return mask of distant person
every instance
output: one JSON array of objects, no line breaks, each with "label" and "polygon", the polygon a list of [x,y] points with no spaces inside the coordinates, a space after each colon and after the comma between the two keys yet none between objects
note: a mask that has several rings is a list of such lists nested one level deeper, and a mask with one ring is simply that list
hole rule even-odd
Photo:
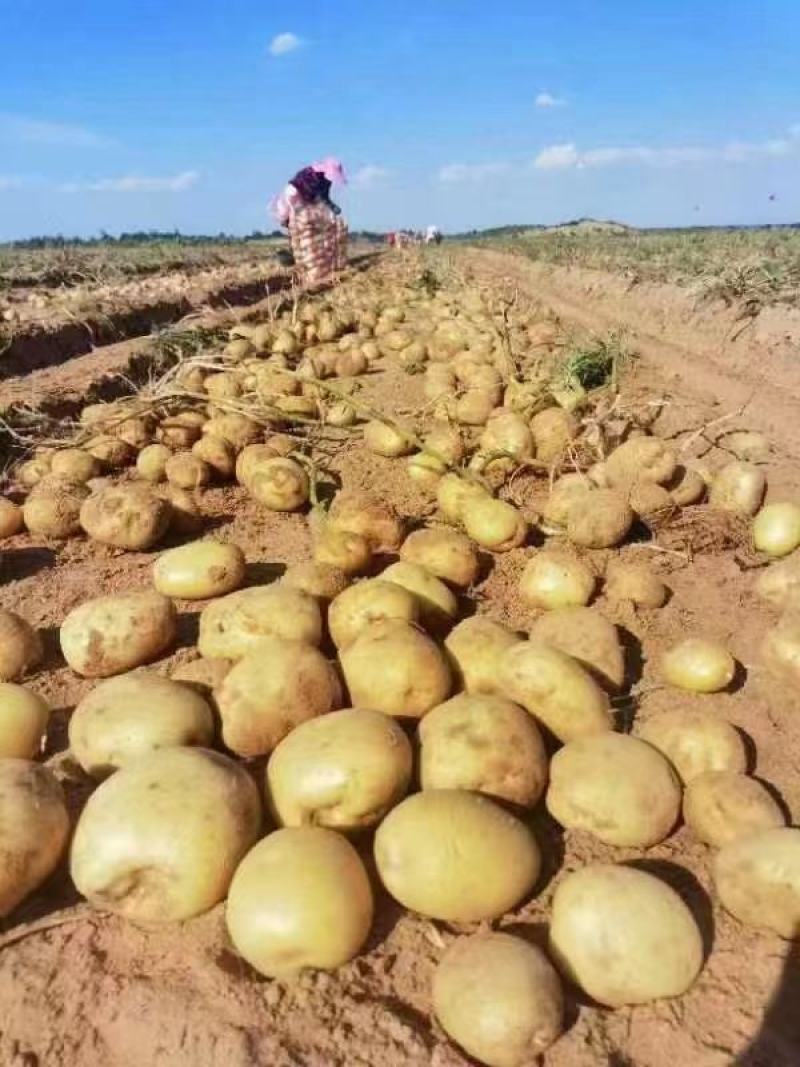
[{"label": "distant person", "polygon": [[347,184],[347,178],[342,163],[334,157],[326,157],[297,172],[284,189],[271,203],[271,210],[280,225],[288,229],[295,263],[302,284],[314,284],[327,280],[335,271],[344,269],[347,262],[347,226],[339,207],[330,198],[332,184]]},{"label": "distant person", "polygon": [[425,235],[425,244],[438,244],[442,241],[442,236],[439,228],[435,225],[428,225]]}]

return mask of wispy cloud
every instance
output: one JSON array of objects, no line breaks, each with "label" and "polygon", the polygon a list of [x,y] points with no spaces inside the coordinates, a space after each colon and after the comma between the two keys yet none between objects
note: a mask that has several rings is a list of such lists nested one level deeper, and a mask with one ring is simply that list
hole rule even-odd
[{"label": "wispy cloud", "polygon": [[0,174],[0,192],[21,188],[28,184],[26,180],[20,176],[10,175],[4,175]]},{"label": "wispy cloud", "polygon": [[86,191],[101,192],[126,193],[183,192],[195,186],[201,177],[198,171],[190,170],[171,176],[162,177],[144,176],[127,176],[116,178],[108,178],[86,183],[67,183],[60,186],[60,191],[70,193]]},{"label": "wispy cloud", "polygon": [[785,137],[761,142],[730,142],[724,145],[712,146],[669,146],[663,147],[641,146],[611,146],[581,150],[572,142],[548,146],[540,151],[531,164],[535,170],[549,170],[580,169],[625,165],[672,166],[713,161],[734,163],[773,157],[782,157],[792,154],[799,146],[793,141]]},{"label": "wispy cloud", "polygon": [[441,183],[462,183],[466,182],[479,183],[505,173],[511,169],[511,164],[507,162],[489,162],[478,164],[469,164],[457,163],[445,165],[438,171],[437,178]]},{"label": "wispy cloud", "polygon": [[564,106],[567,102],[562,98],[558,97],[546,91],[541,91],[536,97],[534,102],[536,107],[544,109]]},{"label": "wispy cloud", "polygon": [[282,56],[290,53],[296,50],[302,46],[304,42],[299,36],[291,32],[282,32],[273,37],[268,47],[269,53],[273,56]]},{"label": "wispy cloud", "polygon": [[790,136],[794,138],[800,138],[800,123],[798,123],[790,126],[788,131]]},{"label": "wispy cloud", "polygon": [[358,188],[367,189],[378,185],[387,179],[390,173],[388,169],[377,165],[368,164],[356,171],[352,179],[352,184]]},{"label": "wispy cloud", "polygon": [[13,140],[24,143],[68,147],[100,147],[108,145],[110,140],[84,126],[25,117],[2,112],[0,116],[0,138]]}]

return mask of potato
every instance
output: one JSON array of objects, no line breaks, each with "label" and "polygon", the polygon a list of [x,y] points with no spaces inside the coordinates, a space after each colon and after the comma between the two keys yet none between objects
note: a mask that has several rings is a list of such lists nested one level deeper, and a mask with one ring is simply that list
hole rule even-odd
[{"label": "potato", "polygon": [[651,482],[661,485],[667,484],[676,472],[677,458],[673,450],[661,440],[655,437],[642,436],[630,438],[613,450],[605,460],[606,474],[611,487],[628,491],[636,482]]},{"label": "potato", "polygon": [[528,531],[527,523],[520,511],[508,502],[496,499],[486,494],[469,494],[464,500],[462,508],[462,519],[466,533],[470,538],[483,547],[493,552],[504,552],[520,546],[525,541]]},{"label": "potato", "polygon": [[119,423],[115,429],[116,435],[123,441],[138,452],[149,445],[153,439],[154,423],[152,416],[132,416]]},{"label": "potato", "polygon": [[94,598],[84,602],[68,613],[60,628],[60,644],[63,655],[72,670],[85,677],[107,677],[119,674],[155,660],[173,644],[177,629],[177,614],[171,601],[157,592],[137,591]]},{"label": "potato", "polygon": [[542,795],[547,779],[547,758],[541,736],[531,716],[519,706],[499,696],[461,694],[432,709],[419,724],[420,776],[423,789],[465,789],[525,807],[533,807]]},{"label": "potato", "polygon": [[483,387],[476,383],[470,386],[457,398],[453,414],[456,422],[466,426],[480,426],[485,425],[501,399],[501,390],[496,386]]},{"label": "potato", "polygon": [[258,424],[246,416],[235,412],[219,414],[204,423],[203,432],[228,441],[237,453],[247,446],[258,442],[263,437],[263,430]]},{"label": "potato", "polygon": [[800,935],[800,829],[781,827],[766,830],[734,841],[720,850],[713,860],[714,882],[718,898],[726,910],[745,925],[771,931],[786,939],[798,939]]},{"label": "potato", "polygon": [[236,458],[235,469],[236,480],[246,488],[253,473],[265,462],[275,459],[277,455],[274,445],[263,443],[249,444],[241,450]]},{"label": "potato", "polygon": [[463,588],[469,587],[477,578],[479,565],[476,552],[470,540],[461,533],[441,527],[420,529],[411,533],[402,544],[400,551],[401,561],[423,567],[428,572],[438,578]]},{"label": "potato", "polygon": [[277,637],[319,645],[322,635],[322,619],[318,603],[305,593],[280,584],[268,586],[258,586],[237,591],[214,601],[203,609],[200,617],[198,647],[201,655],[207,658],[241,659],[244,655],[256,649],[264,638]]},{"label": "potato", "polygon": [[635,868],[610,864],[593,864],[567,874],[557,887],[553,898],[550,931],[550,954],[563,974],[599,1003],[616,1008],[682,995],[692,986],[703,964],[703,940],[692,914],[677,893],[657,877]]},{"label": "potato", "polygon": [[52,873],[62,856],[69,834],[69,819],[62,789],[57,779],[47,768],[21,758],[1,758],[0,763],[0,917],[5,918]]},{"label": "potato", "polygon": [[534,442],[532,433],[524,417],[516,412],[504,409],[498,409],[489,418],[479,441],[479,447],[485,454],[502,454],[507,455],[518,461],[523,461],[532,457],[534,450]]},{"label": "potato", "polygon": [[774,557],[786,556],[800,546],[800,506],[793,503],[775,503],[764,506],[753,519],[753,541],[755,549]]},{"label": "potato", "polygon": [[119,768],[157,749],[176,746],[210,746],[214,739],[214,721],[209,703],[192,688],[154,673],[133,672],[103,681],[78,703],[69,721],[69,739],[71,752],[84,771],[96,778],[104,778]]},{"label": "potato", "polygon": [[372,556],[369,541],[360,534],[337,528],[329,522],[326,522],[314,532],[313,552],[314,562],[318,564],[332,566],[342,571],[348,576],[363,572],[369,566]]},{"label": "potato", "polygon": [[777,623],[765,632],[761,646],[761,660],[768,671],[794,685],[800,682],[800,612],[793,601]]},{"label": "potato", "polygon": [[474,481],[470,481],[455,472],[451,472],[442,476],[437,485],[437,503],[440,510],[447,520],[454,523],[461,523],[463,519],[464,508],[468,500],[474,497],[484,498],[490,495],[483,486]]},{"label": "potato", "polygon": [[216,597],[232,592],[243,583],[245,575],[245,561],[243,551],[236,545],[207,540],[189,543],[163,552],[153,566],[153,583],[156,590],[166,596],[192,600]]},{"label": "potato", "polygon": [[406,469],[409,476],[416,485],[423,489],[428,488],[434,490],[440,479],[447,471],[447,465],[439,459],[428,453],[423,451],[410,456],[406,463]]},{"label": "potato", "polygon": [[353,958],[366,942],[372,923],[374,904],[368,875],[357,852],[345,838],[331,830],[312,827],[280,829],[259,842],[242,861],[232,881],[226,912],[227,929],[237,950],[258,972],[266,976],[286,978],[306,968],[334,970]]},{"label": "potato", "polygon": [[409,454],[415,448],[410,436],[398,427],[376,420],[369,421],[364,427],[363,434],[364,443],[368,450],[379,455],[389,457],[397,457]]},{"label": "potato", "polygon": [[310,485],[307,473],[299,463],[292,459],[281,457],[275,457],[255,463],[250,472],[246,486],[250,493],[258,503],[273,511],[286,512],[297,510],[309,500]]},{"label": "potato", "polygon": [[399,585],[414,595],[419,602],[422,625],[433,630],[447,627],[458,614],[458,602],[449,588],[421,565],[400,560],[381,571],[381,580]]},{"label": "potato", "polygon": [[664,582],[647,565],[614,560],[610,562],[606,572],[604,591],[609,600],[620,602],[626,601],[643,608],[657,608],[663,606],[668,596],[668,589]]},{"label": "potato", "polygon": [[445,422],[433,424],[426,434],[424,441],[425,451],[443,460],[446,464],[453,465],[460,463],[465,455],[465,448],[463,438],[457,427],[451,425]]},{"label": "potato", "polygon": [[705,481],[698,471],[691,468],[688,468],[678,465],[672,477],[666,486],[669,491],[673,501],[677,506],[683,507],[699,503],[705,495],[707,486]]},{"label": "potato", "polygon": [[673,516],[676,510],[676,506],[670,493],[666,488],[651,481],[639,481],[632,483],[628,491],[628,502],[635,515],[651,528],[656,527],[663,524]]},{"label": "potato", "polygon": [[782,611],[794,604],[800,605],[800,553],[796,553],[789,557],[773,563],[761,572],[755,584],[755,590],[759,597],[775,608]]},{"label": "potato", "polygon": [[52,454],[39,454],[24,462],[16,470],[16,478],[22,485],[29,488],[35,486],[43,478],[50,473],[52,461]]},{"label": "potato", "polygon": [[239,375],[234,372],[222,372],[208,374],[204,380],[204,390],[213,401],[238,398],[242,392],[242,384]]},{"label": "potato", "polygon": [[634,513],[624,496],[614,490],[595,489],[588,497],[578,495],[569,507],[567,523],[567,535],[574,544],[588,548],[609,548],[621,544],[634,522]]},{"label": "potato", "polygon": [[170,506],[148,487],[132,483],[108,487],[90,496],[83,504],[80,510],[80,524],[89,537],[103,544],[134,551],[144,551],[154,546],[167,531],[170,521]]},{"label": "potato", "polygon": [[734,431],[723,436],[721,442],[726,450],[730,451],[740,460],[756,463],[769,462],[771,448],[768,439],[762,434],[756,431]]},{"label": "potato", "polygon": [[331,564],[309,561],[305,561],[288,566],[281,579],[282,584],[305,593],[317,599],[332,601],[349,586],[350,578],[344,570]]},{"label": "potato", "polygon": [[14,535],[20,532],[24,527],[24,519],[22,509],[11,501],[4,497],[0,497],[0,539],[6,538]]},{"label": "potato", "polygon": [[85,483],[99,476],[102,472],[102,466],[99,460],[93,455],[78,448],[65,448],[54,453],[51,465],[51,473],[60,477],[66,481],[81,484]]},{"label": "potato", "polygon": [[585,668],[573,657],[543,642],[530,639],[513,645],[501,656],[497,669],[497,684],[501,693],[521,705],[561,741],[568,741],[611,729],[612,723],[608,696]]},{"label": "potato", "polygon": [[279,824],[286,826],[318,825],[345,831],[355,830],[375,825],[407,792],[412,770],[412,750],[406,735],[395,720],[377,711],[345,708],[300,724],[278,744],[269,759],[266,778],[266,790],[268,802]]},{"label": "potato", "polygon": [[145,480],[154,484],[162,482],[166,479],[166,463],[173,455],[172,451],[163,444],[156,443],[149,445],[142,449],[137,458],[136,463],[137,473]]},{"label": "potato", "polygon": [[575,503],[584,508],[589,505],[586,499],[587,494],[592,492],[593,487],[585,475],[578,473],[568,473],[555,480],[553,484],[543,510],[543,519],[548,527],[558,530],[567,526],[570,510]]},{"label": "potato", "polygon": [[561,408],[553,407],[541,411],[532,418],[530,425],[535,444],[535,452],[538,459],[545,463],[551,464],[563,456],[572,440],[577,436],[579,428],[578,422],[572,414]]},{"label": "potato", "polygon": [[610,691],[619,691],[623,686],[625,674],[625,659],[618,635],[617,628],[596,610],[585,607],[557,608],[539,617],[530,628],[530,637],[559,650],[574,658],[580,663]]},{"label": "potato", "polygon": [[403,523],[390,505],[377,501],[358,491],[339,491],[331,504],[328,515],[330,524],[340,530],[358,534],[366,539],[372,552],[380,554],[393,553],[398,551],[403,540],[404,532]]},{"label": "potato", "polygon": [[743,774],[730,771],[709,771],[694,778],[687,786],[683,802],[683,815],[685,823],[700,841],[715,848],[722,848],[734,841],[785,825],[785,818],[779,806],[761,783]]},{"label": "potato", "polygon": [[520,593],[524,601],[533,607],[548,610],[573,606],[586,605],[592,597],[596,582],[595,574],[579,559],[566,553],[551,550],[538,552],[528,561],[520,579]]},{"label": "potato", "polygon": [[400,717],[419,718],[449,695],[452,684],[451,672],[440,649],[427,635],[410,623],[388,619],[371,624],[363,630],[354,641],[340,652],[341,666],[353,706],[373,709]]},{"label": "potato", "polygon": [[563,1030],[563,995],[558,975],[543,953],[531,943],[508,934],[490,932],[456,940],[448,949],[434,973],[432,997],[435,1015],[448,1036],[473,1058],[489,1067],[530,1067],[557,1038]]},{"label": "potato", "polygon": [[168,507],[169,521],[169,531],[181,535],[196,535],[201,529],[203,525],[203,515],[194,494],[188,490],[169,485],[158,487],[157,492],[160,498],[165,501]]},{"label": "potato", "polygon": [[661,675],[668,684],[687,691],[702,693],[717,692],[726,688],[733,681],[736,671],[736,662],[724,646],[716,641],[700,638],[687,638],[678,642],[665,652],[661,659]]},{"label": "potato", "polygon": [[724,466],[715,476],[710,489],[709,503],[714,508],[750,516],[755,515],[761,506],[766,489],[766,478],[763,471],[749,463],[734,461]]},{"label": "potato", "polygon": [[17,680],[39,664],[43,658],[44,652],[40,634],[24,619],[15,613],[0,608],[0,681],[5,682]]},{"label": "potato", "polygon": [[208,700],[212,707],[216,709],[216,700],[213,693],[221,684],[233,665],[233,661],[226,659],[209,659],[199,658],[186,662],[180,663],[171,672],[171,679],[189,686]]},{"label": "potato", "polygon": [[135,449],[118,437],[110,436],[98,436],[88,441],[85,447],[85,451],[95,458],[106,468],[113,470],[120,470],[133,463],[136,457]]},{"label": "potato", "polygon": [[691,709],[672,708],[659,713],[646,720],[637,731],[637,736],[657,748],[671,763],[685,785],[707,772],[726,771],[745,773],[747,762],[746,749],[740,733],[728,722],[715,713]]},{"label": "potato", "polygon": [[90,797],[78,821],[71,849],[70,872],[77,889],[96,907],[115,912],[135,922],[155,923],[185,920],[208,910],[224,898],[238,864],[260,833],[261,809],[257,788],[246,771],[224,755],[197,748],[173,747],[156,750],[124,767],[101,784]]},{"label": "potato", "polygon": [[499,687],[499,665],[501,657],[510,648],[523,642],[519,636],[502,624],[483,615],[465,619],[454,628],[444,641],[447,657],[457,683],[468,693],[501,695]]},{"label": "potato", "polygon": [[489,799],[463,790],[431,789],[408,797],[389,812],[376,831],[374,843],[376,865],[383,885],[404,907],[432,918],[448,922],[475,922],[499,917],[531,892],[539,876],[541,861],[537,842],[528,827]]},{"label": "potato", "polygon": [[401,584],[379,578],[365,580],[351,586],[334,599],[330,606],[327,620],[331,637],[337,649],[345,648],[353,642],[363,630],[375,622],[386,620],[400,620],[412,623],[419,619],[421,608],[420,600],[414,593]]},{"label": "potato", "polygon": [[206,486],[212,481],[212,468],[207,462],[191,452],[177,452],[166,461],[165,468],[165,476],[170,485],[183,489],[192,490]]},{"label": "potato", "polygon": [[46,734],[50,713],[50,708],[43,698],[21,685],[3,681],[0,685],[0,758],[33,759],[40,753]]},{"label": "potato", "polygon": [[181,418],[181,414],[162,419],[156,434],[158,441],[173,452],[185,451],[190,448],[199,438],[201,434],[201,426],[196,424],[188,423]]},{"label": "potato", "polygon": [[89,490],[85,485],[66,481],[55,475],[47,475],[39,481],[27,498],[23,506],[23,517],[26,528],[35,537],[65,539],[79,532],[81,528],[80,515],[85,502],[89,496]]},{"label": "potato", "polygon": [[237,754],[248,758],[269,753],[293,729],[301,723],[341,706],[341,689],[335,669],[314,646],[303,641],[261,635],[252,651],[240,658],[228,673],[215,695],[222,722],[222,737],[227,747]]},{"label": "potato", "polygon": [[675,826],[680,812],[681,790],[679,781],[667,759],[654,747],[632,736],[605,732],[570,741],[553,756],[550,768],[550,783],[546,797],[547,810],[563,827],[586,831],[605,843],[613,846],[647,848],[663,840]]},{"label": "potato", "polygon": [[230,442],[220,437],[208,433],[202,435],[198,441],[191,447],[192,454],[205,462],[210,469],[212,476],[223,481],[229,480],[234,476],[236,463],[236,453]]}]

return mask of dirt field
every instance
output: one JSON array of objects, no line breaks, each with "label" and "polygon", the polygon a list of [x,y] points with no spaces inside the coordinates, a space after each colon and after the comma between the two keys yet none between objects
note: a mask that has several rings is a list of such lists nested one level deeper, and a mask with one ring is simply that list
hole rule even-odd
[{"label": "dirt field", "polygon": [[[226,937],[222,905],[197,920],[156,930],[140,929],[82,903],[63,869],[8,920],[0,940],[0,1062],[11,1067],[464,1067],[471,1062],[448,1040],[430,1014],[430,981],[435,964],[458,930],[408,914],[382,891],[368,949],[335,974],[311,973],[290,984],[261,979],[237,957]],[[691,456],[708,450],[711,461],[725,456],[705,440],[734,429],[762,430],[772,441],[768,499],[800,498],[800,474],[795,429],[800,421],[800,319],[793,309],[769,309],[742,330],[734,308],[706,304],[699,311],[682,290],[653,283],[628,292],[618,278],[595,271],[550,267],[501,253],[464,248],[451,254],[472,285],[512,288],[558,315],[565,333],[579,337],[625,328],[626,345],[638,354],[623,376],[625,396],[666,402],[654,430]],[[567,1030],[543,1058],[547,1067],[728,1067],[792,1067],[800,1061],[800,963],[790,943],[736,923],[714,900],[707,851],[684,826],[648,852],[605,847],[586,834],[563,831],[539,805],[530,818],[546,861],[535,897],[495,924],[545,944],[550,901],[560,877],[590,861],[636,862],[671,883],[689,904],[702,931],[708,956],[700,978],[685,997],[636,1008],[603,1010],[572,988],[567,993]],[[640,541],[623,548],[624,558],[645,559],[665,577],[673,594],[662,611],[637,613],[598,599],[600,610],[621,627],[626,642],[634,713],[640,721],[668,707],[702,705],[729,718],[749,738],[751,772],[771,784],[793,823],[800,809],[800,729],[797,697],[763,674],[756,655],[761,634],[774,618],[751,591],[755,572],[737,547],[695,552],[673,540],[667,552]],[[89,596],[149,585],[153,553],[120,553],[79,539],[46,544],[22,533],[2,545],[3,607],[19,612],[44,631],[48,658],[31,682],[55,707],[47,757],[62,777],[76,813],[87,794],[88,784],[64,755],[69,712],[91,685],[68,670],[58,651],[57,628],[67,612]],[[263,582],[311,552],[306,518],[263,511],[236,485],[204,491],[201,508],[215,537],[241,545],[248,559],[250,583]],[[129,367],[130,341],[30,373],[42,363],[19,356],[0,385],[0,409],[19,403],[55,411],[61,395],[74,406],[109,374]],[[669,643],[690,632],[723,640],[745,669],[733,691],[699,698],[659,686],[654,661]],[[401,462],[367,454],[358,442],[348,442],[331,462],[344,487],[366,488],[415,521],[435,512],[435,501],[411,484]],[[479,610],[524,631],[535,615],[518,597],[517,582],[531,546],[486,559],[481,581],[471,593]],[[387,412],[409,413],[422,405],[422,380],[383,360],[364,380],[362,399]],[[181,647],[157,666],[165,671],[193,655],[198,608],[181,602]],[[533,514],[546,492],[541,478],[521,477],[513,486],[513,499]],[[369,864],[369,837],[358,844]]]}]

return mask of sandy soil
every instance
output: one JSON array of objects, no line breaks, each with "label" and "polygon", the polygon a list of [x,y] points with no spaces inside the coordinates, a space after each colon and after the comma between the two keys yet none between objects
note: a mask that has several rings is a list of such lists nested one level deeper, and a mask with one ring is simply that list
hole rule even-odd
[{"label": "sandy soil", "polygon": [[[311,974],[290,985],[260,979],[236,957],[225,938],[222,907],[195,921],[161,930],[142,930],[81,905],[63,870],[10,919],[0,940],[0,1062],[11,1067],[401,1067],[467,1067],[470,1061],[448,1042],[430,1015],[431,970],[457,931],[405,913],[383,893],[368,950],[336,974]],[[785,941],[741,927],[715,903],[709,877],[709,853],[683,828],[648,853],[606,848],[584,834],[562,832],[540,808],[530,818],[547,860],[536,896],[497,924],[543,943],[553,889],[563,874],[592,860],[637,861],[671,882],[694,911],[710,953],[695,988],[679,1000],[612,1012],[598,1008],[573,990],[568,993],[568,1030],[545,1056],[546,1067],[728,1067],[791,1067],[800,1061],[800,965]],[[632,544],[625,555],[643,555],[666,575],[673,597],[660,612],[619,612],[601,598],[597,606],[623,629],[637,717],[642,720],[668,706],[697,704],[726,715],[751,741],[752,771],[772,784],[793,816],[800,812],[800,732],[796,699],[761,675],[754,650],[770,617],[751,592],[753,575],[731,551],[697,555],[692,562]],[[624,321],[641,356],[625,385],[631,393],[671,399],[658,430],[684,440],[701,424],[737,411],[749,394],[746,411],[724,425],[766,430],[777,445],[770,470],[772,495],[800,492],[792,433],[800,415],[796,377],[788,375],[782,391],[763,392],[770,353],[764,349],[748,381],[747,366],[726,367],[724,352],[713,358],[676,321],[653,334],[621,297],[586,293],[524,261],[487,253],[463,253],[463,260],[483,282],[506,278],[578,327],[602,332]],[[60,547],[20,535],[3,545],[3,604],[45,629],[49,658],[31,683],[57,707],[49,740],[50,762],[62,774],[75,812],[87,794],[87,784],[63,756],[67,715],[90,684],[76,679],[59,658],[55,630],[66,612],[89,595],[147,584],[153,555],[116,553],[75,539]],[[215,536],[241,544],[250,564],[249,581],[262,582],[308,553],[308,533],[303,516],[280,516],[257,509],[237,487],[210,489],[202,501]],[[664,646],[682,634],[699,632],[723,639],[746,668],[746,678],[729,693],[695,699],[659,689],[653,665]],[[365,486],[416,520],[432,510],[430,500],[411,486],[399,463],[370,456],[350,444],[334,462],[344,486]],[[526,630],[534,616],[516,596],[516,581],[531,547],[488,560],[474,594],[478,609]],[[389,368],[366,379],[365,398],[390,411],[419,403],[421,381]],[[181,603],[181,646],[159,669],[191,657],[198,606]],[[542,494],[541,483],[519,481],[516,497],[534,509]],[[359,844],[368,859],[370,841]]]}]

